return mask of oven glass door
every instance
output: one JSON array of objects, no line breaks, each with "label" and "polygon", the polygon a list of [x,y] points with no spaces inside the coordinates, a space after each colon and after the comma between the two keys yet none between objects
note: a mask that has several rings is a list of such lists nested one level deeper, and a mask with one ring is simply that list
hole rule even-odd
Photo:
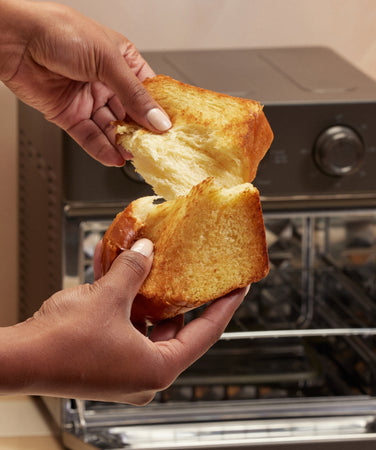
[{"label": "oven glass door", "polygon": [[[126,405],[91,402],[67,401],[65,407],[66,421],[81,424],[76,427],[95,448],[126,448],[207,448],[211,445],[215,448],[248,448],[276,444],[330,443],[357,440],[376,443],[376,273],[376,211],[349,211],[333,213],[268,213],[264,215],[271,269],[268,277],[253,286],[220,340],[209,352],[182,374],[170,388],[158,394],[148,407],[138,408]],[[94,249],[110,222],[84,219],[77,222],[79,231],[77,276],[80,282],[93,282],[92,261]],[[186,320],[193,320],[201,309],[186,314]],[[99,423],[107,425],[101,432],[97,429]]]}]

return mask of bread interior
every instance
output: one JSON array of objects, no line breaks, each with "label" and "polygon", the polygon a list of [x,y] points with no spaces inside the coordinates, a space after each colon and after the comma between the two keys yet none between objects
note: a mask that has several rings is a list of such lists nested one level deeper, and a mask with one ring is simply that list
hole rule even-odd
[{"label": "bread interior", "polygon": [[145,133],[145,130],[134,125],[125,125],[117,127],[121,136],[120,140],[123,146],[134,153],[133,165],[148,183],[153,187],[154,191],[168,200],[187,194],[190,189],[208,177],[215,177],[223,187],[229,187],[243,183],[243,169],[244,163],[239,156],[238,152],[231,150],[231,143],[224,148],[218,147],[218,137],[215,132],[208,127],[194,124],[177,124],[170,130],[162,135],[154,133]]}]

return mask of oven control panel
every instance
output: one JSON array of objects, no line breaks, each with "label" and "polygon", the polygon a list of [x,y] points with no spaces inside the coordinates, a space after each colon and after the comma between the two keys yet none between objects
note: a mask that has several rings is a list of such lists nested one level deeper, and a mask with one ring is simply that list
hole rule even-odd
[{"label": "oven control panel", "polygon": [[376,112],[376,99],[375,102],[363,102],[319,104],[265,105],[265,113],[273,130],[275,137],[270,149],[260,164],[254,183],[259,189],[265,207],[272,203],[277,209],[279,203],[291,202],[296,205],[302,202],[304,208],[321,207],[328,204],[331,208],[346,202],[346,207],[359,206],[359,202],[370,206],[376,203],[376,129],[373,123]]}]

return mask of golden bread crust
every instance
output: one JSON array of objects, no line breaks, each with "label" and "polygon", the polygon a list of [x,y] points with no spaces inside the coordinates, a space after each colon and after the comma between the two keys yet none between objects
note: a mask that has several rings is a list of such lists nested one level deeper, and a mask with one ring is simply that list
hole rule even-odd
[{"label": "golden bread crust", "polygon": [[132,204],[122,212],[118,214],[105,234],[102,243],[102,256],[101,263],[102,275],[106,273],[117,256],[123,251],[129,249],[137,237],[139,229],[142,225],[134,213]]},{"label": "golden bread crust", "polygon": [[[118,240],[118,236],[125,236],[129,248],[133,242],[128,239],[130,235],[135,239],[146,237],[154,242],[154,259],[151,271],[135,300],[132,312],[132,319],[136,324],[145,321],[150,324],[172,317],[220,297],[237,288],[246,286],[263,278],[268,273],[268,257],[263,220],[258,190],[248,183],[234,188],[224,189],[215,185],[214,179],[209,178],[193,188],[188,195],[153,207],[143,222],[134,215],[137,210],[137,204],[141,199],[135,201],[119,215],[106,233],[103,243],[106,259],[101,267],[108,262],[107,244]],[[111,255],[115,258],[115,252],[110,250]]]}]

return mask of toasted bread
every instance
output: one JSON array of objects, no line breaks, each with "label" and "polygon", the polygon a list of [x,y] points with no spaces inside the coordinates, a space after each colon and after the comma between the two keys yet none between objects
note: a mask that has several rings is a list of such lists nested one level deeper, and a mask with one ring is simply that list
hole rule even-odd
[{"label": "toasted bread", "polygon": [[145,197],[134,201],[116,218],[103,239],[104,271],[108,269],[115,258],[122,250],[130,247],[134,240],[145,237],[154,242],[155,255],[151,271],[133,305],[132,320],[136,323],[144,322],[151,324],[190,310],[224,295],[237,288],[246,286],[263,278],[268,273],[268,257],[265,242],[265,233],[258,190],[248,182],[231,188],[220,188],[213,178],[208,178],[190,190],[188,195],[160,204],[154,205],[155,197]]},{"label": "toasted bread", "polygon": [[273,134],[263,111],[262,105],[255,101],[230,96],[182,83],[164,75],[159,75],[144,81],[144,85],[153,97],[165,110],[171,119],[172,125],[171,129],[161,134],[151,132],[130,120],[116,123],[117,142],[133,155],[133,164],[148,184],[152,186],[156,194],[168,200],[173,199],[180,195],[186,195],[192,187],[210,176],[215,177],[218,184],[228,187],[252,181],[255,177],[258,165],[268,149],[273,138]]},{"label": "toasted bread", "polygon": [[[154,133],[129,120],[115,123],[118,143],[134,155],[133,163],[136,169],[153,188],[157,196],[137,199],[118,215],[103,238],[102,272],[106,273],[113,261],[120,252],[131,247],[135,240],[145,237],[154,242],[154,259],[152,268],[133,304],[132,319],[134,323],[149,325],[185,312],[263,278],[268,273],[268,258],[263,219],[258,190],[250,184],[256,173],[258,165],[271,143],[273,135],[260,104],[254,101],[237,98],[190,86],[163,75],[144,81],[145,86],[168,114],[172,123],[171,129],[164,133]],[[168,200],[161,204],[155,204],[155,199]]]}]

